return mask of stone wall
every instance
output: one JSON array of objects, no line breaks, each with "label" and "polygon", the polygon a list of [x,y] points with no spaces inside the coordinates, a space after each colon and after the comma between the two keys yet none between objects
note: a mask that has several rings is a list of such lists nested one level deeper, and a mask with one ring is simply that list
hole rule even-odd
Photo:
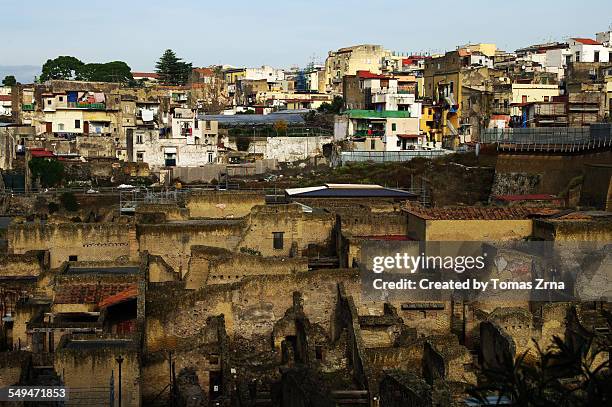
[{"label": "stone wall", "polygon": [[265,205],[265,195],[263,192],[227,191],[203,191],[201,192],[193,192],[185,199],[185,204],[192,218],[230,218],[247,216],[255,205]]},{"label": "stone wall", "polygon": [[28,251],[23,254],[8,254],[0,257],[0,268],[2,277],[38,277],[48,264],[49,260],[48,252],[42,251]]},{"label": "stone wall", "polygon": [[481,241],[516,240],[532,235],[532,219],[525,219],[523,220],[428,220],[426,223],[426,235],[424,240],[431,241]]},{"label": "stone wall", "polygon": [[308,271],[308,259],[303,257],[292,258],[286,257],[264,257],[252,254],[234,253],[226,249],[204,246],[192,246],[188,270],[185,276],[186,288],[191,289],[198,289],[210,284],[227,284],[238,281],[245,277],[255,275],[275,275],[290,274]]},{"label": "stone wall", "polygon": [[500,154],[497,159],[495,178],[495,184],[492,190],[497,194],[517,194],[528,193],[557,195],[565,189],[573,178],[582,175],[585,164],[608,164],[612,159],[612,153],[608,152],[574,155],[534,155],[512,154]]},{"label": "stone wall", "polygon": [[205,326],[206,317],[224,314],[227,332],[230,338],[235,341],[240,337],[247,340],[266,336],[271,339],[275,322],[284,316],[287,309],[293,306],[292,292],[297,291],[302,293],[304,314],[312,324],[318,324],[329,333],[337,296],[337,283],[344,283],[348,291],[355,295],[360,295],[361,290],[357,270],[320,270],[315,272],[270,276],[253,276],[231,284],[207,286],[182,298],[177,297],[177,292],[169,288],[149,288],[147,302],[147,328],[146,341],[148,350],[154,350],[162,346],[168,346],[178,339],[193,335]]},{"label": "stone wall", "polygon": [[69,261],[69,256],[77,256],[77,261],[110,261],[121,257],[125,257],[137,260],[136,242],[131,235],[129,226],[116,223],[76,223],[42,224],[33,223],[31,224],[12,224],[8,231],[8,241],[9,251],[14,254],[21,254],[31,250],[48,250],[50,258],[50,267],[55,268],[65,261]]},{"label": "stone wall", "polygon": [[124,358],[122,365],[122,406],[131,407],[137,407],[141,405],[140,389],[141,385],[140,364],[138,352],[134,349],[109,344],[92,347],[80,347],[77,341],[72,341],[69,348],[61,347],[55,352],[54,370],[63,376],[64,384],[74,393],[91,391],[92,387],[104,388],[108,389],[112,372],[114,375],[115,397],[118,397],[118,364],[115,359],[120,356]]}]

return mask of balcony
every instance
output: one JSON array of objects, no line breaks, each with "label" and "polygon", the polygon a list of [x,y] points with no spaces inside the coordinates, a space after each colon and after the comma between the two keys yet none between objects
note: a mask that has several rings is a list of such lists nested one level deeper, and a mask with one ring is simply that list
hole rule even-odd
[{"label": "balcony", "polygon": [[34,104],[22,104],[22,111],[34,111]]},{"label": "balcony", "polygon": [[365,136],[374,137],[384,137],[385,135],[385,131],[383,130],[355,130],[354,133],[354,137],[367,137]]},{"label": "balcony", "polygon": [[68,102],[67,105],[68,108],[88,109],[93,110],[105,110],[106,107],[104,103],[92,103],[72,102]]}]

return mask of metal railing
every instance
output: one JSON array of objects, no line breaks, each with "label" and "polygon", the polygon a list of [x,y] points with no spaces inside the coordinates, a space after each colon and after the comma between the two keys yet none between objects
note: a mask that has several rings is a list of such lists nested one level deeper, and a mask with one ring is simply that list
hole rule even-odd
[{"label": "metal railing", "polygon": [[341,152],[341,161],[343,165],[349,162],[373,162],[377,163],[386,162],[402,162],[409,161],[415,158],[429,158],[431,159],[453,153],[453,151],[447,150],[404,150],[402,151],[349,151]]},{"label": "metal railing", "polygon": [[525,128],[485,129],[480,135],[480,142],[486,144],[497,144],[498,149],[507,149],[533,151],[574,151],[612,147],[612,125],[603,123],[582,127],[559,127]]}]

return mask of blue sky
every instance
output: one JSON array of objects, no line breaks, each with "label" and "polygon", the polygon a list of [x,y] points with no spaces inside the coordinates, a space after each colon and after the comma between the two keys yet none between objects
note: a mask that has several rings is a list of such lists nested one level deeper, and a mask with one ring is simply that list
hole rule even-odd
[{"label": "blue sky", "polygon": [[126,61],[134,70],[151,70],[164,49],[171,48],[181,57],[197,66],[225,63],[237,66],[254,66],[268,64],[283,67],[306,64],[313,58],[323,62],[328,50],[359,43],[375,43],[397,51],[444,51],[466,42],[493,42],[503,49],[512,50],[528,44],[550,40],[562,40],[570,36],[594,37],[595,32],[607,29],[612,22],[612,2],[608,0],[571,1],[523,0],[426,1],[396,0],[289,0],[285,1],[251,0],[208,1],[114,0],[99,1],[35,0],[26,1],[6,0],[1,2],[3,18],[0,27],[0,65],[41,65],[47,59],[62,55],[73,55],[86,62]]}]

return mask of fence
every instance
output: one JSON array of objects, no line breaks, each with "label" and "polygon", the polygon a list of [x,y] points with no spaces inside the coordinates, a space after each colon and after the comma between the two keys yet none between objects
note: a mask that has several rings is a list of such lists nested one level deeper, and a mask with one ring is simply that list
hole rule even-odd
[{"label": "fence", "polygon": [[603,123],[592,125],[588,127],[563,127],[529,128],[487,129],[480,134],[480,142],[487,144],[497,144],[499,150],[548,151],[555,151],[568,152],[584,150],[604,148],[612,146],[612,125]]},{"label": "fence", "polygon": [[349,162],[373,162],[377,163],[388,162],[402,162],[409,161],[415,158],[429,158],[431,159],[453,153],[453,151],[447,150],[405,150],[403,151],[349,151],[341,152],[341,161],[343,165]]}]

